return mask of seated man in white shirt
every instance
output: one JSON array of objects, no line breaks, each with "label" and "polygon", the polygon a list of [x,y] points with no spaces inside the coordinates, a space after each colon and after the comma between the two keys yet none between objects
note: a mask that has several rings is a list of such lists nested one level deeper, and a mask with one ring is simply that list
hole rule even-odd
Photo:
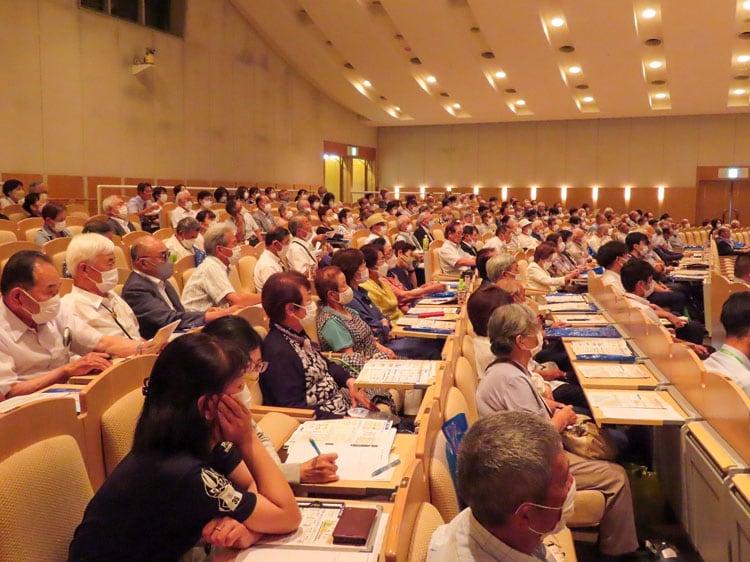
[{"label": "seated man in white shirt", "polygon": [[591,233],[586,239],[587,244],[594,252],[598,252],[601,246],[605,244],[611,240],[610,236],[611,224],[606,223],[596,225]]},{"label": "seated man in white shirt", "polygon": [[588,253],[586,241],[584,239],[584,231],[580,228],[573,228],[571,236],[566,245],[567,252],[573,259],[579,267],[583,267],[591,260]]},{"label": "seated man in white shirt", "polygon": [[184,288],[181,296],[182,304],[187,311],[204,312],[214,307],[247,306],[259,304],[261,300],[260,294],[241,293],[235,290],[229,279],[229,267],[238,263],[240,256],[240,248],[237,244],[235,232],[231,225],[221,223],[210,227],[204,237],[207,257],[203,262],[193,273]]},{"label": "seated man in white shirt", "polygon": [[629,253],[627,247],[623,242],[617,241],[609,241],[601,246],[598,251],[596,257],[598,264],[605,269],[601,277],[603,284],[613,288],[618,296],[624,296],[626,291],[622,284],[620,273],[621,269],[629,260]]},{"label": "seated man in white shirt", "polygon": [[512,243],[513,232],[507,225],[501,224],[495,230],[495,236],[492,237],[485,242],[483,247],[495,249],[499,253],[508,252],[515,248],[508,246]]},{"label": "seated man in white shirt", "polygon": [[463,234],[463,224],[457,221],[455,221],[445,226],[445,240],[442,246],[438,250],[438,257],[441,270],[444,274],[451,275],[458,275],[476,265],[476,258],[463,251],[460,247],[461,241]]},{"label": "seated man in white shirt", "polygon": [[546,552],[542,537],[564,530],[566,518],[573,512],[574,479],[569,470],[568,458],[563,449],[560,435],[552,424],[528,412],[504,411],[483,418],[474,423],[463,439],[458,457],[456,485],[458,494],[468,506],[449,523],[438,528],[433,534],[427,555],[427,562],[471,561],[476,560],[488,561],[555,560]]},{"label": "seated man in white shirt", "polygon": [[50,258],[38,251],[21,251],[11,257],[4,268],[0,282],[1,301],[0,306],[0,398],[29,394],[56,383],[64,383],[72,376],[103,370],[111,365],[108,356],[125,357],[134,353],[141,343],[117,336],[103,336],[78,318],[61,310],[59,293],[60,277]]},{"label": "seated man in white shirt", "polygon": [[525,218],[524,218],[519,221],[519,226],[521,229],[521,234],[519,234],[517,238],[518,246],[524,250],[536,248],[540,241],[531,236],[532,222]]},{"label": "seated man in white shirt", "polygon": [[141,341],[137,317],[130,307],[114,290],[118,282],[118,271],[116,266],[113,241],[99,234],[90,233],[79,235],[73,238],[66,252],[66,262],[75,284],[70,293],[62,297],[62,310],[70,316],[75,316],[102,335],[124,337],[135,342],[133,348],[137,348],[137,342]]},{"label": "seated man in white shirt", "polygon": [[177,207],[171,212],[170,217],[171,227],[175,229],[180,220],[186,217],[190,217],[195,218],[196,212],[192,210],[193,205],[192,194],[186,189],[184,189],[178,193],[175,200]]},{"label": "seated man in white shirt", "polygon": [[299,272],[308,277],[310,277],[313,270],[317,268],[318,262],[323,252],[319,249],[316,249],[311,245],[325,242],[326,235],[322,234],[314,236],[308,217],[303,215],[292,218],[289,222],[288,227],[289,231],[293,237],[287,255],[287,262],[290,269]]},{"label": "seated man in white shirt", "polygon": [[732,293],[722,306],[720,321],[726,333],[726,339],[720,349],[708,357],[704,362],[705,370],[726,375],[737,383],[746,394],[750,395],[750,291]]},{"label": "seated man in white shirt", "polygon": [[197,245],[201,227],[199,222],[195,218],[189,217],[185,217],[179,221],[175,230],[175,234],[165,240],[165,244],[172,256],[176,256],[175,262],[187,256],[194,256],[197,254],[196,250],[202,252]]},{"label": "seated man in white shirt", "polygon": [[259,258],[254,271],[254,280],[257,292],[260,293],[268,278],[275,273],[286,271],[287,267],[283,261],[286,260],[291,241],[291,237],[289,232],[286,228],[278,227],[267,232],[265,238],[265,243],[266,247]]}]

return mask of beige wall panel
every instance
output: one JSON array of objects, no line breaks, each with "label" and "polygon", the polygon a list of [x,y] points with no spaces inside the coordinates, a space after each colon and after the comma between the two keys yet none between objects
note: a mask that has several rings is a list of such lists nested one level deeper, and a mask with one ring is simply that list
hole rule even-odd
[{"label": "beige wall panel", "polygon": [[42,124],[39,46],[38,11],[36,2],[24,1],[20,2],[2,1],[0,5],[0,49],[2,55],[2,81],[4,87],[0,88],[0,120],[4,134],[0,135],[0,151],[3,169],[32,172],[43,170],[43,128]]},{"label": "beige wall panel", "polygon": [[153,175],[157,177],[170,177],[174,172],[185,170],[185,132],[183,119],[184,111],[184,99],[183,52],[182,43],[180,39],[164,33],[154,33],[154,45],[157,51],[158,67],[145,71],[153,74],[154,93],[152,106],[153,136],[155,155]]},{"label": "beige wall panel", "polygon": [[[567,133],[567,123],[564,121],[546,122],[541,126],[535,126],[537,138],[537,148],[534,182],[541,186],[557,186],[565,184],[567,161],[566,163],[565,141]],[[556,194],[559,198],[559,190]]]},{"label": "beige wall panel", "polygon": [[[734,157],[731,163],[739,165],[743,164],[746,165],[750,164],[750,114],[742,114],[736,116],[737,128],[736,143],[734,153]],[[729,161],[723,161],[722,164],[729,164]]]},{"label": "beige wall panel", "polygon": [[503,183],[520,186],[529,186],[536,183],[536,171],[537,163],[536,159],[537,129],[536,125],[532,123],[519,123],[515,124],[508,124],[508,131],[509,141],[506,146],[505,154],[508,165],[508,172],[507,177],[502,179]]},{"label": "beige wall panel", "polygon": [[[507,152],[508,136],[505,128],[499,127],[494,124],[479,124],[478,129],[478,156],[479,177],[481,182],[489,186],[500,186],[508,176],[508,165]],[[382,150],[382,145],[379,145],[379,150]],[[466,180],[462,177],[462,183]],[[460,173],[460,168],[456,173]]]},{"label": "beige wall panel", "polygon": [[[595,167],[596,165],[598,122],[594,121],[581,121],[579,122],[570,122],[568,128],[565,147],[567,166],[567,174],[570,179],[570,184],[577,186],[590,186],[599,182]],[[544,123],[539,125],[544,128]]]},{"label": "beige wall panel", "polygon": [[600,178],[598,182],[603,186],[620,186],[625,185],[632,181],[628,172],[631,155],[631,148],[627,140],[630,136],[631,126],[630,120],[624,119],[612,119],[600,122],[597,131],[596,177]]},{"label": "beige wall panel", "polygon": [[698,158],[699,131],[697,126],[698,118],[694,116],[684,117],[664,120],[664,167],[663,180],[667,185],[676,186],[691,186],[695,184],[696,170],[696,163]]},{"label": "beige wall panel", "polygon": [[633,178],[639,178],[638,182],[630,180],[633,185],[653,187],[667,182],[664,173],[664,121],[655,119],[631,120],[630,139],[630,172]]},{"label": "beige wall panel", "polygon": [[[702,116],[696,117],[699,137],[698,158],[696,165],[720,165],[734,160],[734,153],[737,131],[736,117],[731,115],[721,116]],[[742,131],[741,134],[747,134],[747,131]]]}]

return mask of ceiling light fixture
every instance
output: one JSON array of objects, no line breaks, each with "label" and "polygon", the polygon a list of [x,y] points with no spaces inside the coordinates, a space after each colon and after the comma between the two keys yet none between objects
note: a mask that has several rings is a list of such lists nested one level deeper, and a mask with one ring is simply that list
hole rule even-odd
[{"label": "ceiling light fixture", "polygon": [[661,93],[656,93],[654,96],[655,99],[665,99],[667,98],[667,94],[663,92],[659,92]]},{"label": "ceiling light fixture", "polygon": [[426,78],[426,82],[430,84],[434,84],[437,82],[437,78],[434,76],[431,75]]},{"label": "ceiling light fixture", "polygon": [[364,80],[362,83],[365,87],[370,88],[372,85],[372,83],[368,80]]},{"label": "ceiling light fixture", "polygon": [[649,8],[644,10],[641,15],[645,19],[653,19],[657,14],[656,10],[652,8]]},{"label": "ceiling light fixture", "polygon": [[742,63],[750,62],[750,55],[741,55],[737,57],[737,62]]},{"label": "ceiling light fixture", "polygon": [[520,99],[515,102],[516,107],[517,106],[525,106],[526,104],[525,100],[521,99]]},{"label": "ceiling light fixture", "polygon": [[507,74],[503,71],[498,71],[493,75],[498,79],[503,79],[507,77]]},{"label": "ceiling light fixture", "polygon": [[663,62],[658,60],[655,60],[648,63],[649,68],[654,69],[658,69],[662,67],[663,66]]},{"label": "ceiling light fixture", "polygon": [[399,112],[401,111],[401,107],[399,106],[395,106],[394,109],[395,111]]},{"label": "ceiling light fixture", "polygon": [[746,90],[744,89],[735,89],[731,92],[735,95],[744,95],[746,92]]},{"label": "ceiling light fixture", "polygon": [[568,73],[571,74],[577,74],[581,73],[581,67],[577,66],[570,66],[568,69]]},{"label": "ceiling light fixture", "polygon": [[453,106],[454,109],[459,109],[461,108],[461,104],[459,103],[454,103]]},{"label": "ceiling light fixture", "polygon": [[585,103],[590,103],[594,101],[594,98],[591,96],[586,96],[582,98],[582,101]]},{"label": "ceiling light fixture", "polygon": [[555,17],[550,20],[550,25],[553,27],[558,28],[563,26],[565,22],[565,20],[561,17]]},{"label": "ceiling light fixture", "polygon": [[747,1],[743,2],[742,6],[744,10],[750,10],[750,1]]}]

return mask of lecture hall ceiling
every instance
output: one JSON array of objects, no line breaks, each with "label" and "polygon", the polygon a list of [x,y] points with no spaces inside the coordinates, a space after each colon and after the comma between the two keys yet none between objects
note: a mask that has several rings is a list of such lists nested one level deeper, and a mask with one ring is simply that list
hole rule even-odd
[{"label": "lecture hall ceiling", "polygon": [[386,126],[732,113],[750,110],[750,0],[257,0],[231,0],[253,28],[294,67],[321,90],[374,126]]}]

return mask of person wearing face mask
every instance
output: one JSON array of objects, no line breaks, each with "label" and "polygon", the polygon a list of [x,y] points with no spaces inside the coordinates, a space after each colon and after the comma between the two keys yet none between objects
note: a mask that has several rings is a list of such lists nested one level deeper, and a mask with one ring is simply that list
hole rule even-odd
[{"label": "person wearing face mask", "polygon": [[325,359],[319,350],[319,346],[310,340],[306,330],[315,330],[317,307],[310,297],[310,283],[302,274],[293,271],[275,274],[269,278],[262,296],[263,308],[270,320],[269,334],[263,342],[262,355],[269,367],[260,375],[260,385],[263,395],[264,403],[277,406],[312,409],[318,419],[343,417],[351,407],[362,405],[368,408],[373,407],[366,394],[354,386],[355,379],[342,367]]},{"label": "person wearing face mask", "polygon": [[517,237],[517,242],[519,247],[525,250],[538,247],[539,241],[531,235],[532,227],[532,222],[525,218],[524,218],[519,221],[519,226],[521,230]]},{"label": "person wearing face mask", "polygon": [[288,229],[293,238],[287,256],[287,261],[290,269],[300,272],[309,277],[313,271],[317,268],[318,264],[324,253],[324,248],[320,247],[316,249],[314,245],[324,244],[326,235],[313,235],[311,225],[307,216],[298,216],[289,221]]},{"label": "person wearing face mask", "polygon": [[447,275],[459,275],[476,265],[476,258],[462,250],[460,246],[463,233],[461,223],[456,221],[445,226],[445,240],[442,246],[438,250],[438,256],[441,272]]},{"label": "person wearing face mask", "polygon": [[373,214],[366,219],[365,223],[370,232],[363,242],[365,244],[370,243],[376,239],[384,237],[387,231],[386,218],[382,213],[377,212]]},{"label": "person wearing face mask", "polygon": [[595,225],[592,231],[586,239],[586,242],[589,248],[594,252],[598,252],[599,248],[611,240],[610,233],[611,229],[611,225],[607,223],[603,223]]},{"label": "person wearing face mask", "polygon": [[343,360],[360,370],[368,359],[397,359],[396,353],[379,343],[368,326],[354,309],[347,307],[353,301],[353,289],[347,285],[345,275],[336,265],[319,269],[316,275],[315,286],[322,305],[316,321],[318,333],[322,349],[344,354]]},{"label": "person wearing face mask", "polygon": [[571,280],[579,276],[579,270],[577,269],[563,276],[553,277],[550,273],[557,248],[551,242],[545,242],[536,247],[534,254],[534,260],[529,266],[526,273],[527,287],[531,289],[540,290],[548,293],[557,291],[569,284]]},{"label": "person wearing face mask", "polygon": [[152,185],[147,182],[141,182],[137,184],[137,194],[128,200],[128,214],[137,214],[140,218],[142,230],[151,233],[160,228],[159,213],[161,207],[159,203],[154,201],[152,197],[153,191]]},{"label": "person wearing face mask", "polygon": [[207,257],[201,265],[197,267],[185,285],[182,292],[182,301],[186,310],[196,312],[205,312],[213,307],[252,306],[260,303],[260,295],[247,293],[237,292],[234,288],[229,278],[229,270],[231,266],[237,264],[241,256],[240,251],[233,228],[225,223],[210,226],[204,237],[205,248]]},{"label": "person wearing face mask", "polygon": [[178,293],[169,281],[174,271],[174,265],[169,256],[169,252],[163,241],[152,236],[145,236],[137,239],[130,252],[134,270],[129,276],[122,289],[122,297],[137,316],[142,338],[152,338],[159,329],[179,319],[178,330],[187,330],[201,326],[212,320],[236,311],[238,307],[221,308],[215,307],[202,312],[186,311]]},{"label": "person wearing face mask", "polygon": [[424,239],[427,238],[428,242],[428,247],[434,240],[432,233],[434,222],[431,211],[423,211],[418,216],[417,228],[414,232],[414,236],[418,241],[418,248],[424,248]]},{"label": "person wearing face mask", "polygon": [[476,227],[472,225],[464,225],[462,231],[462,238],[460,247],[462,251],[476,258],[478,249],[476,248],[478,237],[478,231]]},{"label": "person wearing face mask", "polygon": [[204,248],[203,240],[203,236],[207,230],[216,220],[216,215],[213,211],[209,210],[202,210],[197,213],[196,219],[200,225],[200,236],[197,238],[200,239],[200,244],[199,244],[202,249]]},{"label": "person wearing face mask", "polygon": [[[381,266],[378,276],[379,281],[387,283],[397,298],[399,307],[405,311],[415,301],[421,298],[427,297],[431,294],[445,291],[445,285],[439,282],[431,282],[415,288],[413,284],[409,281],[410,289],[403,284],[397,274],[399,272],[404,273],[404,266],[408,257],[404,257],[403,252],[401,259],[401,267],[399,267],[399,259],[395,254],[392,246],[383,238],[378,238],[370,244],[382,253],[385,266]],[[414,275],[413,264],[407,265]]]},{"label": "person wearing face mask", "polygon": [[265,195],[259,195],[256,200],[257,211],[253,214],[253,218],[261,231],[266,233],[276,228],[276,221],[271,213],[272,208],[270,198]]},{"label": "person wearing face mask", "polygon": [[584,231],[580,228],[573,228],[572,233],[566,244],[566,249],[567,253],[576,263],[578,267],[584,267],[591,259],[589,256],[586,242],[584,238]]},{"label": "person wearing face mask", "polygon": [[291,237],[289,231],[281,226],[268,232],[265,238],[265,248],[258,260],[254,270],[254,280],[256,291],[260,293],[269,277],[275,273],[279,273],[288,270],[287,257],[291,241]]},{"label": "person wearing face mask", "polygon": [[[458,492],[467,507],[450,522],[439,527],[432,536],[427,554],[427,562],[478,561],[550,561],[555,559],[544,544],[558,544],[556,534],[564,530],[567,517],[571,515],[574,507],[575,481],[571,475],[560,437],[549,424],[526,412],[498,412],[475,423],[463,438],[458,458],[456,484]],[[515,484],[511,487],[507,486],[508,481]]]},{"label": "person wearing face mask", "polygon": [[41,211],[45,204],[40,198],[40,195],[35,193],[29,193],[24,197],[22,205],[23,210],[27,213],[29,217],[41,217]]},{"label": "person wearing face mask", "polygon": [[[530,360],[541,347],[541,329],[533,311],[527,305],[511,304],[495,309],[488,323],[488,334],[495,359],[489,366],[476,391],[478,414],[483,418],[499,411],[517,411],[530,413],[550,424],[560,433],[577,420],[571,406],[550,407],[536,390],[527,367]],[[566,456],[578,490],[599,490],[605,495],[605,510],[600,524],[599,549],[602,556],[618,556],[633,552],[638,548],[631,495],[627,476],[622,467],[614,463],[586,459],[566,451]],[[534,526],[537,537],[555,527],[550,526]]]},{"label": "person wearing face mask", "polygon": [[244,206],[242,200],[233,197],[229,197],[225,205],[225,209],[229,216],[227,220],[235,229],[235,236],[238,243],[242,244],[246,242],[254,246],[258,244],[263,234],[260,230],[254,219]]},{"label": "person wearing face mask", "polygon": [[517,262],[512,254],[504,253],[491,257],[488,261],[486,266],[488,279],[490,283],[494,284],[503,279],[509,279],[516,280],[520,282],[522,278]]},{"label": "person wearing face mask", "polygon": [[176,229],[178,222],[186,217],[195,218],[196,213],[193,209],[193,203],[192,194],[186,189],[184,189],[178,193],[175,200],[177,206],[170,214],[170,220],[172,228]]},{"label": "person wearing face mask", "polygon": [[37,231],[34,238],[34,242],[40,246],[49,241],[65,237],[70,237],[71,233],[67,229],[66,221],[67,215],[66,207],[61,204],[52,202],[46,204],[42,210],[42,216],[44,223],[41,229]]},{"label": "person wearing face mask", "polygon": [[205,190],[199,191],[196,197],[198,202],[198,210],[210,210],[214,203],[213,197],[210,191]]},{"label": "person wearing face mask", "polygon": [[[61,300],[59,295],[60,277],[50,258],[38,251],[21,251],[11,256],[4,268],[0,280],[2,299],[0,306],[0,399],[32,393],[53,384],[66,382],[69,377],[101,371],[111,366],[109,356],[124,357],[135,353],[139,344],[123,337],[105,336],[76,317],[61,309]],[[73,355],[81,355],[79,359],[71,361]]]},{"label": "person wearing face mask", "polygon": [[363,289],[367,291],[368,296],[381,312],[392,323],[396,322],[409,307],[405,305],[400,307],[398,299],[390,284],[385,281],[388,269],[388,265],[383,255],[383,251],[375,244],[366,244],[360,249],[363,255],[368,272],[368,279],[360,284]]},{"label": "person wearing face mask", "polygon": [[0,208],[4,208],[11,205],[18,205],[22,204],[25,194],[22,181],[15,179],[10,179],[3,182],[2,190],[4,197],[0,198]]},{"label": "person wearing face mask", "polygon": [[204,244],[203,236],[200,233],[200,224],[195,218],[189,217],[185,217],[179,221],[175,230],[175,234],[165,240],[165,244],[175,262],[187,256],[194,256],[195,267],[197,267],[206,259],[206,253],[201,249]]},{"label": "person wearing face mask", "polygon": [[577,269],[577,263],[567,254],[564,236],[569,236],[570,232],[566,230],[557,233],[553,233],[548,236],[545,241],[553,244],[556,248],[556,252],[552,258],[552,265],[549,272],[553,277],[561,277]]},{"label": "person wearing face mask", "polygon": [[[234,396],[245,385],[243,376],[248,366],[248,355],[235,344],[200,333],[185,335],[172,341],[158,358],[143,387],[144,403],[134,434],[132,449],[98,490],[88,505],[70,543],[68,558],[71,562],[87,560],[172,560],[206,558],[205,544],[196,548],[195,558],[189,552],[201,539],[208,545],[225,548],[248,548],[265,533],[289,533],[296,530],[302,518],[290,486],[252,428],[252,413]],[[148,537],[148,540],[133,541],[134,536]]]},{"label": "person wearing face mask", "polygon": [[127,206],[121,197],[113,195],[104,199],[102,203],[102,210],[108,217],[106,222],[111,225],[116,235],[123,236],[128,233],[136,230],[134,225],[128,221],[128,211]]},{"label": "person wearing face mask", "polygon": [[653,323],[659,325],[659,319],[663,318],[669,321],[674,327],[674,341],[683,343],[692,349],[701,357],[707,356],[709,352],[702,344],[705,328],[701,323],[694,320],[686,320],[649,301],[649,297],[653,294],[656,283],[654,280],[655,272],[654,268],[646,261],[632,259],[623,265],[620,272],[621,281],[625,291],[625,296],[630,305],[642,311],[648,320]]},{"label": "person wearing face mask", "polygon": [[338,222],[339,222],[334,231],[336,235],[341,237],[343,240],[350,241],[355,229],[355,220],[351,210],[347,208],[342,208],[338,213]]}]

